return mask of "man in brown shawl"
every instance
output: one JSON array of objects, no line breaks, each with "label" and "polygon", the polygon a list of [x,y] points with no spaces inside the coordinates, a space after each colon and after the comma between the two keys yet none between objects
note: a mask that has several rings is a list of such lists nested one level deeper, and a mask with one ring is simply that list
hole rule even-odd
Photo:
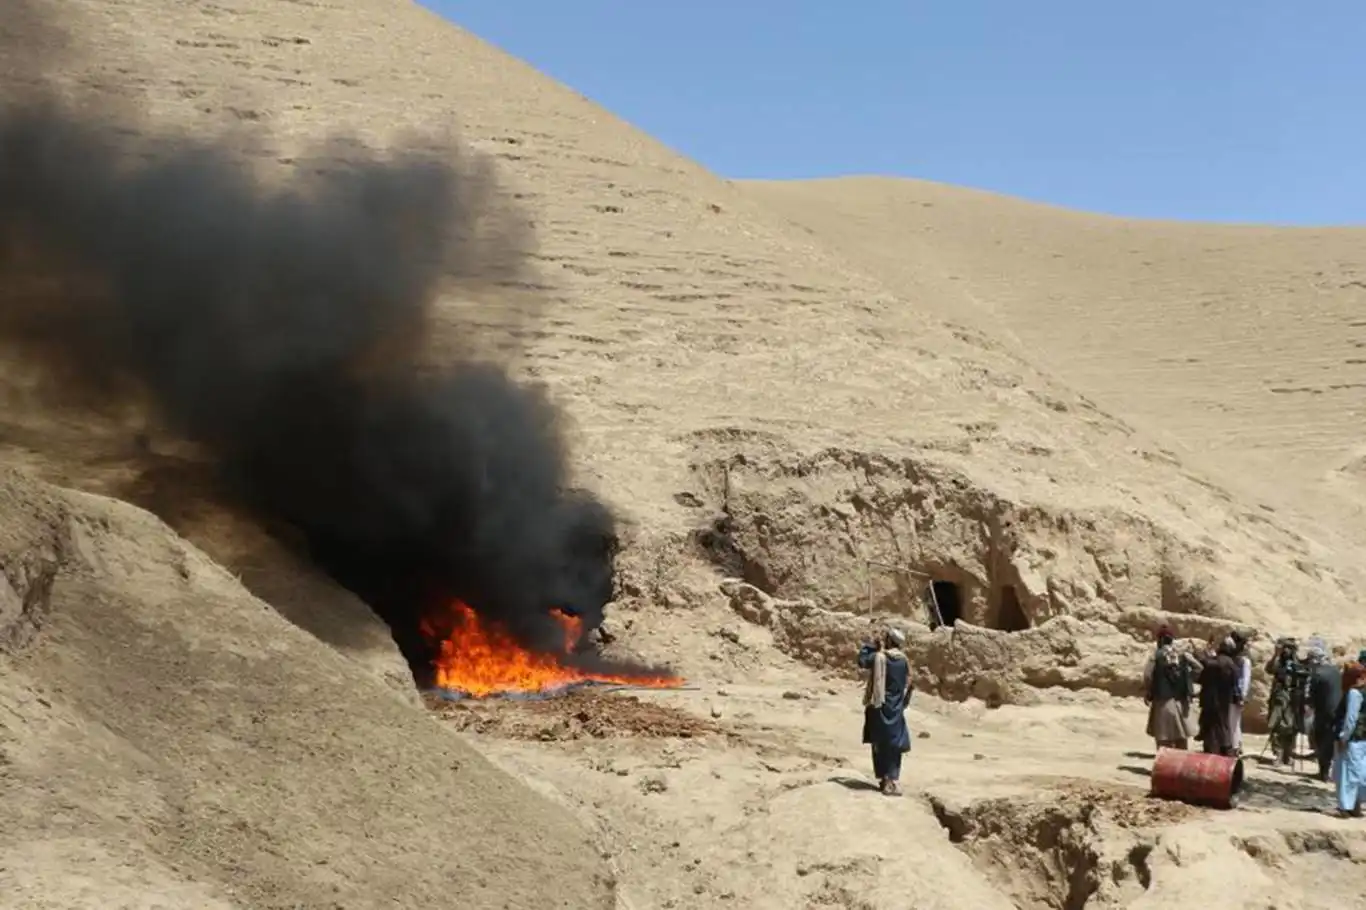
[{"label": "man in brown shawl", "polygon": [[1157,647],[1144,668],[1145,703],[1150,707],[1146,733],[1154,739],[1158,749],[1166,748],[1187,749],[1189,737],[1188,720],[1193,689],[1190,668],[1184,656],[1175,650],[1174,635],[1170,627],[1164,625],[1157,631]]},{"label": "man in brown shawl", "polygon": [[1239,669],[1234,656],[1236,647],[1231,639],[1225,638],[1219,645],[1215,653],[1206,657],[1199,677],[1200,689],[1199,700],[1200,704],[1199,727],[1204,752],[1229,756],[1236,756],[1236,732],[1233,725],[1232,709],[1237,696]]}]

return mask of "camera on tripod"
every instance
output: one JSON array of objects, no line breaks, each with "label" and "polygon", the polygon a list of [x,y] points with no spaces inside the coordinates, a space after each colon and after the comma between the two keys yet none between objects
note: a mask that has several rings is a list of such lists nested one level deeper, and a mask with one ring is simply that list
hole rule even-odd
[{"label": "camera on tripod", "polygon": [[1307,682],[1312,670],[1309,666],[1293,657],[1282,664],[1282,670],[1288,683],[1293,686],[1297,686],[1302,682]]}]

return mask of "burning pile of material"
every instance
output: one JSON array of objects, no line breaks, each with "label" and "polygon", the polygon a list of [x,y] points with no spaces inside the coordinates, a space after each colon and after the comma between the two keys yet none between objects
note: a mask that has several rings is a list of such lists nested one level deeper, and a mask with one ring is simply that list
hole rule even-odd
[{"label": "burning pile of material", "polygon": [[56,101],[39,93],[0,108],[0,352],[43,368],[48,387],[113,420],[128,420],[129,438],[147,431],[193,443],[215,470],[221,496],[306,540],[307,555],[387,620],[421,687],[431,683],[471,694],[555,688],[583,680],[671,680],[669,673],[572,653],[612,597],[616,537],[612,513],[594,496],[571,488],[558,411],[541,387],[517,382],[496,355],[518,336],[500,328],[532,318],[524,290],[513,310],[461,319],[441,299],[502,305],[507,287],[530,288],[528,220],[498,189],[486,161],[450,143],[421,137],[381,155],[344,136],[297,157],[302,164],[273,183],[262,182],[232,148],[167,134],[137,115]]},{"label": "burning pile of material", "polygon": [[683,680],[667,672],[638,670],[595,670],[573,664],[573,655],[583,633],[581,619],[556,609],[551,613],[564,629],[563,648],[558,652],[529,650],[503,631],[483,619],[466,604],[454,600],[445,612],[422,619],[421,630],[435,645],[436,653],[433,663],[433,688],[447,698],[536,697],[562,694],[576,688],[595,684],[624,685],[648,688],[671,688],[680,685]]}]

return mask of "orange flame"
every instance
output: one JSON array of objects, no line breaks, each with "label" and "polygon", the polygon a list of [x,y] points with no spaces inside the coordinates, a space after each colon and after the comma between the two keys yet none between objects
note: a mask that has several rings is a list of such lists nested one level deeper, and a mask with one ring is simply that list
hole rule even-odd
[{"label": "orange flame", "polygon": [[420,630],[430,640],[439,640],[439,651],[433,662],[435,688],[461,692],[476,697],[508,693],[531,693],[551,691],[575,684],[591,682],[673,689],[682,684],[682,679],[668,675],[616,675],[595,673],[567,665],[564,660],[578,642],[582,629],[582,619],[560,611],[551,612],[564,630],[563,652],[558,654],[531,651],[518,643],[504,630],[484,620],[467,603],[451,601],[446,633],[438,632],[435,624],[424,618]]}]

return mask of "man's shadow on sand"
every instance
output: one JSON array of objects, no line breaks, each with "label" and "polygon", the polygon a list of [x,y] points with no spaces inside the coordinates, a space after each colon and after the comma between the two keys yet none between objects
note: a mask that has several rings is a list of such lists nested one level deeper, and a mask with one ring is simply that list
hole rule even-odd
[{"label": "man's shadow on sand", "polygon": [[850,790],[859,791],[881,792],[878,785],[865,779],[857,777],[845,775],[836,775],[829,778],[830,782],[835,783]]}]

